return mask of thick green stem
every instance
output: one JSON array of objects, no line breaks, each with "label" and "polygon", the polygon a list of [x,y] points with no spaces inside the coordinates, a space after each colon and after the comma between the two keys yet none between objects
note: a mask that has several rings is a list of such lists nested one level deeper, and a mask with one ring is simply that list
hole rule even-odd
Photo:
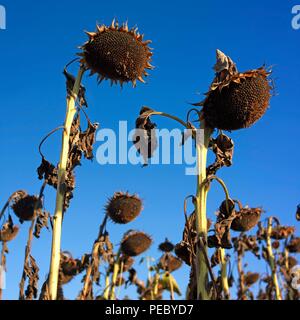
[{"label": "thick green stem", "polygon": [[154,277],[154,290],[153,288],[154,299],[152,300],[156,300],[156,298],[158,294],[158,289],[160,277],[160,275],[158,271],[156,271],[156,273]]},{"label": "thick green stem", "polygon": [[281,293],[278,281],[278,279],[276,271],[276,265],[274,255],[273,253],[271,240],[272,226],[273,219],[271,216],[268,221],[267,233],[267,237],[266,241],[267,243],[267,247],[269,263],[271,270],[273,284],[275,289],[276,299],[277,300],[282,300]]},{"label": "thick green stem", "polygon": [[76,113],[76,106],[75,106],[81,83],[82,78],[85,71],[84,67],[82,66],[78,73],[71,96],[67,99],[67,109],[62,140],[62,144],[58,174],[58,181],[55,213],[53,219],[53,228],[52,243],[51,258],[49,280],[49,291],[51,300],[56,300],[57,298],[58,281],[60,260],[61,242],[61,237],[63,214],[63,210],[65,195],[65,190],[64,186],[66,175],[69,151],[69,144],[71,127]]},{"label": "thick green stem", "polygon": [[222,286],[225,299],[228,300],[230,299],[230,293],[228,281],[227,272],[227,264],[225,252],[225,249],[221,248],[220,251],[221,269]]},{"label": "thick green stem", "polygon": [[109,296],[110,282],[110,275],[108,271],[105,278],[105,291],[104,289],[103,297],[105,300],[109,300]]},{"label": "thick green stem", "polygon": [[116,298],[115,292],[115,288],[117,283],[117,279],[120,271],[120,251],[117,256],[116,260],[114,264],[113,271],[112,279],[111,288],[109,296],[109,300],[115,300]]},{"label": "thick green stem", "polygon": [[[207,253],[207,221],[206,208],[208,192],[208,184],[203,183],[206,181],[207,175],[206,171],[207,169],[207,157],[210,138],[212,131],[211,129],[206,127],[204,121],[201,125],[201,129],[203,130],[204,138],[203,143],[196,141],[197,157],[197,189],[195,210],[196,212],[196,224],[197,232],[198,236],[202,238],[205,246],[205,250]],[[207,290],[208,276],[208,268],[206,262],[205,253],[201,248],[197,247],[197,258],[196,262],[197,282],[197,298],[201,300],[210,300],[209,294]]]}]

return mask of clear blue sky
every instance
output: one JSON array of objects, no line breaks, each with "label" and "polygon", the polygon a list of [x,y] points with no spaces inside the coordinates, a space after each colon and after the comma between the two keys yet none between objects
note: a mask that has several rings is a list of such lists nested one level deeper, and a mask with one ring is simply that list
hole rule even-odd
[{"label": "clear blue sky", "polygon": [[[41,163],[37,148],[42,137],[52,129],[62,124],[65,112],[65,81],[61,73],[64,65],[74,57],[78,46],[86,40],[83,30],[94,30],[96,21],[107,24],[116,16],[120,22],[128,20],[130,26],[138,25],[140,31],[153,41],[154,52],[153,63],[156,67],[146,85],[139,84],[136,90],[127,85],[121,92],[119,87],[111,87],[106,83],[98,87],[95,78],[85,78],[90,118],[101,123],[102,127],[117,129],[119,120],[128,120],[131,128],[142,104],[184,117],[189,107],[188,102],[201,101],[213,77],[212,67],[215,62],[215,49],[220,49],[232,57],[241,71],[258,67],[264,64],[273,65],[277,96],[272,99],[271,108],[260,122],[250,129],[236,132],[232,134],[236,147],[233,167],[223,170],[220,174],[230,189],[232,196],[251,206],[263,206],[269,215],[277,215],[284,224],[295,224],[295,208],[300,201],[299,144],[300,32],[291,28],[291,9],[298,1],[190,1],[92,1],[56,1],[10,0],[1,2],[7,9],[7,30],[0,31],[1,101],[0,133],[1,139],[1,167],[0,204],[4,203],[12,192],[18,189],[25,189],[32,193],[38,193],[41,183],[37,180],[36,169]],[[99,224],[102,220],[106,199],[116,191],[123,190],[138,193],[144,200],[145,211],[129,228],[140,229],[152,235],[155,242],[149,254],[158,257],[157,246],[167,236],[174,242],[180,242],[184,220],[182,211],[184,198],[195,191],[195,178],[185,176],[183,166],[155,166],[142,169],[138,166],[99,166],[95,160],[92,164],[85,161],[77,171],[77,189],[70,209],[66,215],[63,230],[62,249],[71,251],[76,258],[89,251],[97,234]],[[28,224],[24,224],[18,239],[9,245],[7,288],[3,298],[17,298],[28,228]],[[44,230],[41,240],[33,242],[33,253],[41,269],[41,283],[45,278],[49,263],[50,245],[50,233]],[[211,218],[224,197],[218,186],[214,186],[209,196],[208,212]],[[51,161],[58,161],[60,135],[55,135],[43,149]],[[116,244],[127,228],[110,224],[109,229]],[[68,298],[76,297],[79,281],[75,281],[64,290]],[[183,291],[188,277],[188,269],[184,268],[176,274]],[[54,192],[50,188],[46,194],[46,208],[53,212]],[[174,128],[174,123],[156,118],[155,120],[161,127]],[[252,271],[260,268],[255,263],[248,267]]]}]

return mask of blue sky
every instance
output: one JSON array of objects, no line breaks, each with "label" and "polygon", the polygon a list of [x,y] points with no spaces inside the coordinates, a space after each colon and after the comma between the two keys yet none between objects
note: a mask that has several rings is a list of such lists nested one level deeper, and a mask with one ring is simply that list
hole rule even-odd
[{"label": "blue sky", "polygon": [[[101,123],[101,127],[117,130],[119,120],[126,120],[132,128],[141,105],[147,105],[153,108],[184,117],[189,107],[188,102],[200,101],[207,90],[213,77],[212,67],[215,62],[215,50],[219,48],[231,57],[242,71],[258,67],[265,63],[273,66],[273,76],[276,82],[276,95],[271,102],[271,107],[263,119],[250,129],[235,132],[230,136],[235,140],[236,147],[233,167],[221,171],[220,175],[226,182],[233,197],[251,206],[263,206],[268,215],[277,215],[284,224],[295,224],[295,208],[300,201],[299,142],[300,32],[292,29],[291,24],[292,17],[291,10],[298,1],[226,1],[157,1],[146,2],[136,1],[56,1],[0,1],[7,9],[7,30],[0,31],[1,101],[0,133],[1,137],[1,167],[0,204],[5,202],[12,192],[19,189],[25,189],[30,193],[38,193],[41,183],[37,180],[36,169],[41,163],[37,148],[42,136],[63,123],[65,111],[65,81],[62,75],[63,66],[72,59],[78,51],[77,47],[87,40],[83,30],[94,30],[96,22],[109,24],[115,16],[120,22],[128,20],[130,26],[137,25],[146,38],[153,41],[155,69],[151,74],[146,85],[139,84],[136,90],[127,85],[122,91],[119,87],[111,88],[107,82],[98,87],[95,78],[84,78],[90,107],[88,113],[91,119]],[[184,220],[182,210],[184,197],[195,192],[195,177],[184,176],[184,166],[154,166],[143,169],[139,166],[101,166],[95,162],[84,162],[82,167],[77,169],[77,188],[74,199],[64,221],[62,248],[71,252],[77,257],[90,250],[103,217],[103,208],[108,197],[120,190],[138,193],[143,198],[145,209],[142,214],[129,228],[142,230],[152,235],[155,242],[148,254],[158,258],[157,245],[167,237],[174,242],[180,242]],[[21,274],[28,224],[24,224],[16,241],[9,245],[7,288],[3,298],[14,299],[18,297],[18,284]],[[48,269],[51,237],[49,232],[44,231],[41,240],[33,242],[33,253],[41,269],[41,283]],[[220,188],[214,185],[209,196],[208,208],[209,216],[213,216],[223,198]],[[50,139],[44,149],[49,159],[54,162],[58,160],[60,145],[60,134]],[[121,236],[128,228],[123,226],[109,225],[113,241],[117,244]],[[73,298],[78,293],[79,279],[65,288],[66,297]],[[45,206],[52,212],[55,196],[53,190],[47,189]],[[188,269],[184,268],[176,274],[183,291],[188,277]],[[178,125],[164,119],[154,118],[159,127],[174,128]],[[254,262],[248,266],[253,272],[261,267]]]}]

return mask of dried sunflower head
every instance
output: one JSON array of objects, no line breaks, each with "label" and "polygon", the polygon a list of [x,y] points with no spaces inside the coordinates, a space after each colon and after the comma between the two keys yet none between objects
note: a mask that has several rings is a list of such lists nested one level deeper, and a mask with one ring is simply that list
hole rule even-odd
[{"label": "dried sunflower head", "polygon": [[62,254],[61,252],[60,268],[60,272],[59,276],[61,285],[64,285],[68,283],[77,275],[81,272],[83,271],[82,264],[81,266],[81,261],[73,258],[71,254],[68,252],[63,252]]},{"label": "dried sunflower head", "polygon": [[19,197],[14,198],[12,206],[11,206],[14,212],[21,222],[26,221],[31,221],[34,217],[35,213],[35,209],[38,210],[42,208],[42,204],[38,197],[29,195],[25,192],[22,195],[21,193]]},{"label": "dried sunflower head", "polygon": [[230,58],[218,50],[217,55],[218,62],[215,67],[216,72],[216,76],[204,102],[197,104],[203,106],[203,112],[204,118],[208,126],[219,129],[231,131],[250,127],[264,115],[270,103],[271,93],[271,88],[269,77],[270,73],[263,67],[253,70],[247,71],[243,73],[239,73],[235,65]]},{"label": "dried sunflower head", "polygon": [[252,286],[254,284],[258,281],[260,277],[259,273],[253,273],[249,272],[245,275],[244,276],[244,284],[248,287]]},{"label": "dried sunflower head", "polygon": [[140,214],[143,208],[142,205],[142,201],[135,195],[130,195],[127,193],[117,192],[109,201],[106,207],[106,212],[112,221],[119,224],[127,224],[131,222],[137,218]]},{"label": "dried sunflower head", "polygon": [[161,258],[159,264],[160,268],[171,273],[181,268],[182,264],[182,260],[174,256],[170,253],[165,253]]},{"label": "dried sunflower head", "polygon": [[166,242],[164,242],[159,245],[159,249],[160,251],[168,253],[173,251],[175,247],[167,238],[165,241]]},{"label": "dried sunflower head", "polygon": [[290,253],[300,253],[300,238],[295,238],[291,240],[288,245],[287,248],[288,249]]},{"label": "dried sunflower head", "polygon": [[279,225],[272,229],[271,236],[272,239],[277,240],[287,239],[290,236],[294,234],[295,230],[295,228],[294,227],[284,226]]},{"label": "dried sunflower head", "polygon": [[298,263],[297,259],[291,256],[289,256],[288,259],[288,265],[289,269],[291,269],[298,264]]},{"label": "dried sunflower head", "polygon": [[123,239],[121,243],[121,249],[122,253],[131,257],[139,256],[140,255],[149,249],[152,243],[152,240],[150,236],[142,232],[134,231],[133,232],[132,230],[125,234]]},{"label": "dried sunflower head", "polygon": [[91,71],[91,75],[97,74],[100,82],[105,79],[110,79],[112,84],[119,82],[122,85],[127,82],[132,82],[135,87],[137,80],[144,82],[143,76],[148,76],[146,69],[153,69],[150,63],[153,55],[149,46],[150,40],[144,41],[143,38],[145,36],[139,34],[136,28],[129,30],[127,23],[123,24],[120,28],[118,23],[114,20],[110,26],[98,25],[96,32],[86,32],[90,39],[80,48],[84,51],[78,55],[82,57],[81,62]]},{"label": "dried sunflower head", "polygon": [[245,232],[250,230],[255,227],[258,223],[260,219],[263,212],[264,211],[260,208],[243,208],[237,213],[237,217],[233,220],[231,225],[231,229],[238,232]]}]

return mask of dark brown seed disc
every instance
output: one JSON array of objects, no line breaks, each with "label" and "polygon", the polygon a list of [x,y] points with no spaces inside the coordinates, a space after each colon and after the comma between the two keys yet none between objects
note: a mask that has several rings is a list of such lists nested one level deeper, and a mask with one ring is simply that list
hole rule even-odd
[{"label": "dark brown seed disc", "polygon": [[130,196],[129,194],[119,193],[115,193],[115,195],[110,199],[108,204],[106,207],[106,212],[113,222],[120,224],[126,224],[131,222],[137,218],[140,214],[142,210],[142,201],[138,197],[134,196]]},{"label": "dark brown seed disc", "polygon": [[34,212],[35,206],[37,210],[42,208],[40,207],[42,207],[41,203],[38,203],[39,199],[35,196],[26,195],[13,203],[12,208],[17,217],[22,221],[31,221],[34,217]]},{"label": "dark brown seed disc", "polygon": [[61,254],[60,268],[59,280],[61,285],[64,285],[68,283],[79,273],[80,273],[81,269],[80,261],[73,258],[68,252],[65,252]]},{"label": "dark brown seed disc", "polygon": [[300,238],[295,238],[291,240],[287,247],[289,251],[289,252],[294,253],[300,253]]},{"label": "dark brown seed disc", "polygon": [[125,82],[131,82],[135,85],[137,80],[144,82],[143,76],[149,74],[144,70],[153,68],[150,64],[152,53],[147,45],[152,41],[143,41],[143,36],[138,33],[136,29],[129,30],[127,24],[120,27],[113,22],[110,27],[104,26],[97,26],[97,32],[88,32],[90,40],[82,46],[83,52],[79,55],[83,57],[81,61],[88,69],[90,69],[92,74],[97,73],[100,80],[109,79],[114,83],[120,82],[121,86]]},{"label": "dark brown seed disc", "polygon": [[293,234],[294,234],[295,230],[295,228],[294,227],[284,226],[278,226],[274,228],[273,227],[271,234],[271,238],[275,240],[279,240],[286,239]]},{"label": "dark brown seed disc", "polygon": [[152,243],[152,241],[151,237],[146,234],[142,232],[131,231],[131,232],[126,235],[122,241],[121,246],[121,252],[131,257],[139,256],[140,255],[149,249]]},{"label": "dark brown seed disc", "polygon": [[258,223],[261,217],[262,211],[260,208],[251,209],[243,208],[239,213],[238,217],[234,219],[231,225],[231,229],[238,232],[245,232],[250,230],[255,227]]},{"label": "dark brown seed disc", "polygon": [[160,265],[162,269],[171,273],[181,268],[182,264],[182,260],[181,260],[169,253],[165,253],[160,260]]},{"label": "dark brown seed disc", "polygon": [[291,269],[298,264],[298,262],[294,257],[290,256],[288,258],[288,263],[289,269]]},{"label": "dark brown seed disc", "polygon": [[205,120],[210,127],[231,131],[250,127],[264,115],[269,105],[271,96],[270,92],[271,88],[267,76],[262,73],[257,73],[253,71],[251,76],[240,79],[240,83],[232,82],[227,86],[223,87],[221,91],[217,89],[210,92],[204,104],[203,112]]},{"label": "dark brown seed disc", "polygon": [[253,273],[249,272],[245,275],[244,280],[244,282],[246,286],[250,287],[251,286],[257,282],[259,280],[260,276],[258,273]]},{"label": "dark brown seed disc", "polygon": [[174,250],[175,246],[167,239],[166,238],[165,242],[161,243],[159,246],[159,250],[163,252],[172,252]]}]

